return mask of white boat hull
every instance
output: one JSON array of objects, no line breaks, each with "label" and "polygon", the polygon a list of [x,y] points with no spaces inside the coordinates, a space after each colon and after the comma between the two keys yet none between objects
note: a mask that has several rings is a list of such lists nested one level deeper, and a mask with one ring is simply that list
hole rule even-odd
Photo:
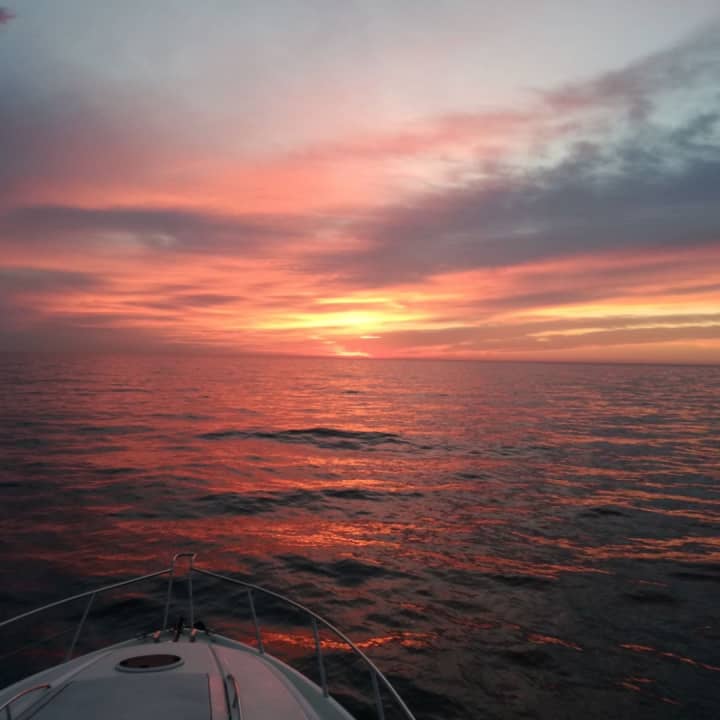
[{"label": "white boat hull", "polygon": [[[151,638],[128,641],[72,660],[27,678],[0,692],[0,706],[23,691],[37,688],[13,701],[11,711],[13,719],[56,720],[82,720],[94,718],[109,720],[228,720],[353,720],[352,716],[330,697],[326,697],[319,686],[278,659],[244,644],[221,636],[198,633],[193,641],[185,633],[176,641],[156,642]],[[181,660],[164,668],[126,669],[119,664],[129,658],[162,654],[176,656]]]}]

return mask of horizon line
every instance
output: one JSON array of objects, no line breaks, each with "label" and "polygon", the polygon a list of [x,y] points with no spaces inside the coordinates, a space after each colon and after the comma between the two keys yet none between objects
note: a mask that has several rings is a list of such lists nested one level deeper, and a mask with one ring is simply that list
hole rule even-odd
[{"label": "horizon line", "polygon": [[720,362],[685,362],[630,360],[583,360],[561,359],[530,359],[510,358],[500,359],[469,357],[453,357],[431,356],[422,357],[341,355],[327,355],[237,351],[204,351],[200,349],[186,350],[179,352],[168,349],[139,350],[95,349],[89,350],[71,349],[53,350],[23,349],[13,350],[1,349],[0,356],[23,355],[87,355],[106,356],[111,355],[196,357],[241,358],[267,358],[313,360],[401,362],[405,361],[420,362],[453,362],[491,364],[519,364],[613,366],[689,367],[720,368]]}]

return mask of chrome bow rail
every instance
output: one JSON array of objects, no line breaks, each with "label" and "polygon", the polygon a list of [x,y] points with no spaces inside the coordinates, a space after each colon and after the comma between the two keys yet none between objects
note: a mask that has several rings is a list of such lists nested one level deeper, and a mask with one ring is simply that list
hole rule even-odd
[{"label": "chrome bow rail", "polygon": [[[0,622],[0,629],[55,608],[87,598],[87,602],[65,655],[66,662],[72,658],[96,597],[114,590],[162,576],[168,576],[168,586],[161,630],[153,633],[155,639],[168,630],[168,621],[174,582],[179,578],[176,572],[178,561],[187,559],[188,610],[190,622],[191,639],[195,638],[195,610],[192,580],[194,572],[245,589],[257,644],[257,651],[261,656],[266,653],[263,641],[261,625],[255,608],[254,593],[259,593],[278,600],[308,616],[311,622],[321,687],[324,697],[330,697],[319,626],[326,628],[343,642],[368,668],[372,685],[376,712],[378,720],[385,720],[385,706],[381,692],[381,686],[385,689],[407,720],[415,720],[414,716],[390,682],[370,658],[340,630],[328,621],[307,607],[281,594],[264,587],[195,567],[196,553],[178,553],[173,558],[171,567],[68,597],[40,607]],[[0,708],[0,713],[5,712],[7,720],[11,719],[11,704],[22,695],[18,695],[5,702]],[[44,689],[43,685],[30,690]]]}]

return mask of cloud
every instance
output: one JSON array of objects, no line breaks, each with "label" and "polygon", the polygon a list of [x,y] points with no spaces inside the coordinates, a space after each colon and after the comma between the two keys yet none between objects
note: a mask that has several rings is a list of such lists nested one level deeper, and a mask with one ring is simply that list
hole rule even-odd
[{"label": "cloud", "polygon": [[169,295],[160,300],[154,299],[126,300],[124,304],[128,306],[169,311],[179,315],[191,308],[215,308],[240,304],[248,300],[247,296],[205,292],[203,293]]},{"label": "cloud", "polygon": [[658,316],[651,321],[625,316],[609,319],[584,319],[582,329],[572,320],[537,320],[530,322],[503,324],[479,323],[475,325],[457,325],[453,327],[436,329],[400,330],[383,339],[384,346],[398,350],[434,350],[451,348],[465,351],[503,353],[511,354],[520,351],[538,350],[543,351],[580,347],[587,345],[590,338],[593,344],[613,344],[604,342],[610,339],[624,343],[631,337],[633,342],[663,342],[696,335],[701,338],[716,339],[720,325],[720,312],[693,316]]},{"label": "cloud", "polygon": [[0,338],[4,352],[21,351],[55,352],[60,351],[129,351],[152,352],[172,351],[173,345],[171,340],[150,328],[140,327],[136,324],[119,327],[110,322],[101,324],[96,321],[94,325],[83,323],[80,316],[47,315],[29,310],[20,311],[16,308],[11,308],[10,312],[4,314],[0,319]]},{"label": "cloud", "polygon": [[[46,308],[59,299],[67,304],[74,295],[106,291],[103,282],[92,274],[78,271],[19,266],[0,268],[0,344],[5,351],[42,349],[49,350],[71,346],[64,341],[72,337],[78,348],[90,346],[97,347],[104,342],[94,331],[89,335],[77,318],[63,318],[61,314],[46,312]],[[111,341],[111,331],[105,330],[101,334]],[[119,342],[116,335],[112,342]]]},{"label": "cloud", "polygon": [[96,292],[104,290],[103,283],[91,273],[67,270],[48,269],[20,266],[0,267],[0,334],[9,327],[17,327],[24,322],[32,324],[45,314],[39,309],[59,298],[66,299],[78,293]]},{"label": "cloud", "polygon": [[[101,185],[107,189],[117,188],[130,179],[136,183],[146,180],[158,162],[168,160],[153,109],[137,98],[104,88],[83,85],[80,80],[69,82],[67,77],[51,75],[39,77],[10,64],[1,71],[2,95],[0,111],[0,207],[9,207],[20,198],[42,194],[78,192],[79,189],[91,190]],[[142,131],[138,132],[139,119],[142,115]]]},{"label": "cloud", "polygon": [[[214,205],[204,180],[208,166],[197,168],[162,129],[136,100],[79,90],[26,87],[15,77],[0,107],[0,244],[9,266],[0,272],[1,337],[12,345],[82,347],[162,346],[183,343],[308,352],[332,351],[418,355],[569,352],[600,344],[712,341],[718,319],[706,311],[718,302],[720,255],[720,99],[716,85],[720,47],[706,31],[677,48],[593,80],[541,94],[533,105],[506,112],[458,113],[363,137],[351,137],[237,169],[228,161],[223,202]],[[355,193],[359,169],[371,176],[408,175],[413,181],[378,195]],[[179,193],[171,162],[188,165],[190,180]],[[347,182],[347,192],[325,195],[315,189]],[[340,208],[327,198],[348,200]]]},{"label": "cloud", "polygon": [[[720,42],[711,43],[709,37],[717,38],[716,28],[675,50],[655,56],[622,72],[614,73],[586,85],[549,93],[543,101],[557,111],[582,108],[582,119],[570,124],[564,134],[554,134],[537,148],[537,159],[521,164],[477,164],[474,180],[415,195],[401,203],[372,213],[357,222],[353,229],[360,241],[354,249],[324,259],[325,268],[344,273],[349,281],[361,286],[419,282],[438,273],[468,268],[499,267],[556,257],[575,256],[622,249],[715,244],[720,242],[720,95],[712,78],[720,76]],[[666,97],[682,88],[694,97],[694,101],[679,105],[670,117],[662,108]],[[610,104],[615,114],[597,121]],[[647,107],[647,112],[636,112],[639,104]]]},{"label": "cloud", "polygon": [[632,121],[639,122],[646,120],[656,108],[660,96],[686,91],[706,81],[712,82],[720,71],[720,52],[717,47],[720,34],[720,21],[715,21],[694,34],[679,45],[635,62],[622,69],[606,73],[590,81],[569,85],[541,94],[541,100],[557,112],[568,112],[587,109],[607,109],[623,111]]},{"label": "cloud", "polygon": [[293,216],[249,215],[232,216],[206,211],[167,207],[109,207],[89,208],[54,205],[40,205],[15,208],[0,216],[0,245],[23,245],[30,241],[41,246],[62,246],[71,238],[74,245],[81,241],[103,247],[132,248],[138,245],[149,251],[161,254],[182,253],[202,253],[209,254],[226,252],[239,255],[262,255],[271,247],[305,235],[318,224],[317,220]]},{"label": "cloud", "polygon": [[3,294],[16,293],[20,292],[38,294],[61,292],[78,289],[87,289],[96,287],[98,283],[97,279],[92,275],[87,273],[65,270],[57,270],[28,267],[0,267],[0,290]]},{"label": "cloud", "polygon": [[440,272],[476,267],[499,267],[556,257],[589,254],[604,250],[714,244],[720,240],[720,148],[699,137],[697,146],[678,141],[677,135],[688,138],[690,125],[698,125],[694,117],[687,126],[656,139],[652,144],[640,136],[610,149],[587,145],[574,146],[563,161],[553,167],[524,173],[510,173],[470,186],[420,197],[400,207],[389,208],[358,225],[355,232],[366,241],[364,247],[338,254],[330,266],[361,285],[383,285],[420,280]]}]

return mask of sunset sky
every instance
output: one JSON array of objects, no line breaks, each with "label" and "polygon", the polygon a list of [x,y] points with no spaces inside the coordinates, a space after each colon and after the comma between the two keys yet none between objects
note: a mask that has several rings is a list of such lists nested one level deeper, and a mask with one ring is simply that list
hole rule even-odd
[{"label": "sunset sky", "polygon": [[716,0],[491,1],[487,0],[245,0],[126,0],[122,3],[73,0],[17,0],[0,7],[0,347],[4,350],[90,350],[259,352],[341,356],[685,362],[720,363],[720,6]]}]

